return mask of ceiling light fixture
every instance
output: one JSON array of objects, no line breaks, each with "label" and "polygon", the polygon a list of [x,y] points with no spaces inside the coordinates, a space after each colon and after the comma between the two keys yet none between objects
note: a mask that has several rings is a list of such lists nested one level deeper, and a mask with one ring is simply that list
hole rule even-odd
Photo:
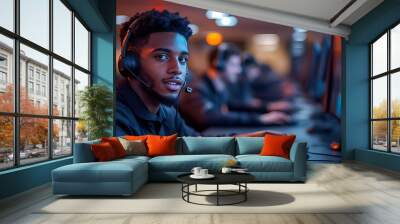
[{"label": "ceiling light fixture", "polygon": [[117,15],[116,18],[116,24],[119,25],[120,25],[128,21],[129,19],[129,17],[125,15]]},{"label": "ceiling light fixture", "polygon": [[209,19],[218,19],[228,16],[228,14],[220,12],[208,10],[206,13],[206,17]]},{"label": "ceiling light fixture", "polygon": [[256,44],[261,45],[277,45],[279,42],[279,36],[276,34],[258,34],[254,36],[253,39],[254,40]]},{"label": "ceiling light fixture", "polygon": [[217,26],[226,27],[231,27],[235,26],[238,22],[237,18],[234,16],[226,16],[228,17],[219,18],[221,19],[216,19],[216,21],[215,21]]},{"label": "ceiling light fixture", "polygon": [[198,34],[199,28],[197,25],[193,24],[190,24],[188,25],[189,27],[192,31],[192,35],[195,35],[197,32]]}]

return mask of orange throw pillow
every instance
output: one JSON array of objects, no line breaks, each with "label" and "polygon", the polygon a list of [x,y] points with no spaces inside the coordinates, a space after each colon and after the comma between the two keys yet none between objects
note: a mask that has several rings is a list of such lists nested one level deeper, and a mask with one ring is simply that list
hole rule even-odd
[{"label": "orange throw pillow", "polygon": [[276,135],[266,134],[264,137],[264,144],[262,149],[261,150],[260,155],[265,156],[278,156],[290,159],[290,151],[291,147],[295,140],[296,136],[294,135]]},{"label": "orange throw pillow", "polygon": [[113,148],[111,144],[107,142],[102,142],[104,143],[94,144],[91,145],[91,149],[96,159],[96,160],[101,162],[103,161],[107,161],[112,160],[117,158],[117,157]]},{"label": "orange throw pillow", "polygon": [[170,155],[176,155],[176,143],[177,135],[175,134],[173,135],[168,136],[148,135],[148,136],[146,141],[148,150],[148,156],[155,157],[153,156]]},{"label": "orange throw pillow", "polygon": [[117,157],[118,158],[125,157],[126,155],[126,150],[125,150],[120,142],[117,137],[103,137],[101,140],[101,142],[108,142],[112,147]]},{"label": "orange throw pillow", "polygon": [[138,140],[145,141],[147,139],[148,135],[135,136],[131,135],[125,135],[127,136],[123,136],[123,138],[130,141],[134,141]]}]

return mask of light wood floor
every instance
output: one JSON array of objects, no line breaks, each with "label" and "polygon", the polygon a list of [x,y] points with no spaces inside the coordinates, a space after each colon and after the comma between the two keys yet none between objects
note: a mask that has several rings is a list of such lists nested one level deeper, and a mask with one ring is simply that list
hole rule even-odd
[{"label": "light wood floor", "polygon": [[387,171],[357,163],[346,162],[342,164],[309,164],[308,183],[316,183],[323,186],[348,202],[354,201],[366,204],[361,213],[351,214],[149,214],[42,214],[32,213],[37,208],[55,199],[53,198],[49,184],[18,195],[0,202],[0,223],[26,223],[30,224],[71,223],[82,223],[87,224],[91,223],[118,224],[186,224],[217,224],[226,223],[230,224],[289,223],[302,223],[306,224],[321,223],[359,223],[400,224],[400,174]]}]

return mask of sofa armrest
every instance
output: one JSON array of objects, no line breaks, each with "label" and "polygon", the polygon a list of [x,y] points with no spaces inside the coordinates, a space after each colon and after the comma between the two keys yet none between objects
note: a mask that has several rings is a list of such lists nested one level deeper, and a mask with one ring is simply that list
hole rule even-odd
[{"label": "sofa armrest", "polygon": [[95,141],[91,141],[79,143],[75,143],[74,148],[73,159],[73,163],[78,163],[95,162],[96,160],[91,150],[91,145],[100,143],[100,140],[93,140]]},{"label": "sofa armrest", "polygon": [[294,143],[291,149],[290,154],[290,159],[293,163],[294,167],[293,173],[293,177],[295,181],[305,181],[306,179],[307,165],[307,143],[305,142],[296,142],[298,143]]}]

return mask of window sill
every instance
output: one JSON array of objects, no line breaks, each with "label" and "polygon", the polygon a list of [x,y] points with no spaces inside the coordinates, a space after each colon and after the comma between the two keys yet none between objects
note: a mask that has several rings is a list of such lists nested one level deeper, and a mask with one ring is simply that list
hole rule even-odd
[{"label": "window sill", "polygon": [[21,166],[22,167],[11,168],[6,170],[0,171],[0,177],[1,175],[5,175],[7,174],[21,171],[33,168],[51,164],[64,161],[71,159],[72,161],[73,156],[69,156],[67,157],[62,157],[62,158],[45,161],[33,164]]}]

